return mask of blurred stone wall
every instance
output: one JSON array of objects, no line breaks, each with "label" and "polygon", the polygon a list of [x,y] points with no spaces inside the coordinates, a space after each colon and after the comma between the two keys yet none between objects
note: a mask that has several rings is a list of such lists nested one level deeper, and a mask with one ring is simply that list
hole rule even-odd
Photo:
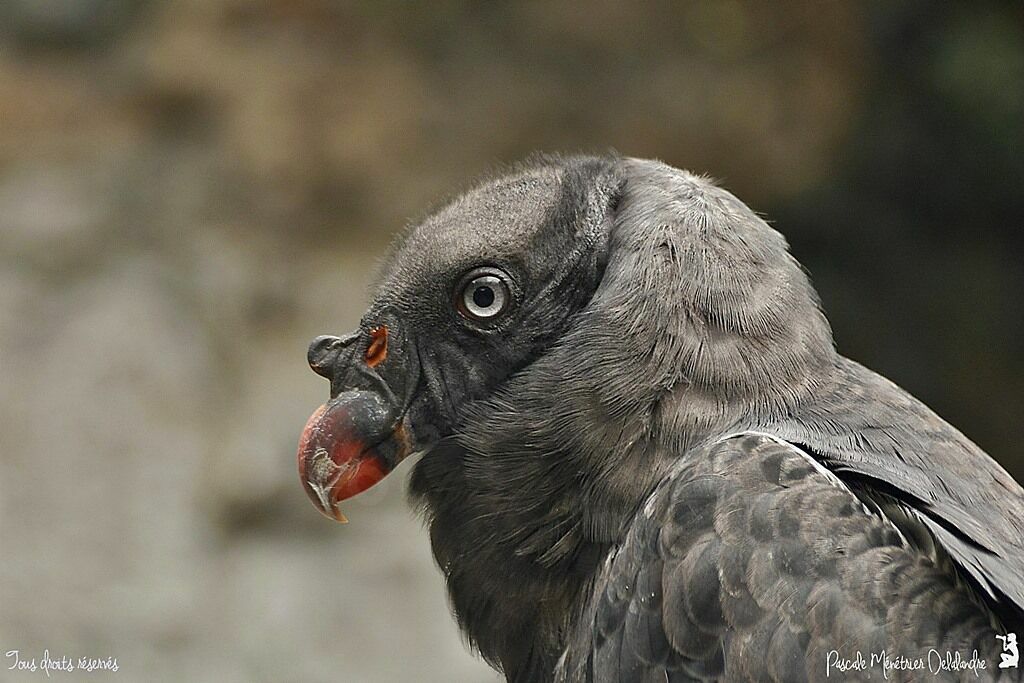
[{"label": "blurred stone wall", "polygon": [[490,681],[496,676],[465,649],[447,612],[440,575],[431,564],[426,536],[403,502],[403,477],[393,476],[349,506],[350,525],[334,526],[315,513],[297,483],[293,454],[299,430],[328,389],[305,365],[305,344],[318,333],[347,331],[358,321],[370,276],[392,233],[482,172],[537,150],[620,150],[714,175],[784,231],[819,285],[842,351],[890,375],[940,410],[1021,478],[1024,455],[1014,444],[1024,410],[1023,230],[1024,21],[1012,7],[934,10],[922,4],[716,3],[562,5],[443,2],[420,6],[316,0],[77,0],[7,0],[0,4],[0,650],[117,658],[125,681]]}]

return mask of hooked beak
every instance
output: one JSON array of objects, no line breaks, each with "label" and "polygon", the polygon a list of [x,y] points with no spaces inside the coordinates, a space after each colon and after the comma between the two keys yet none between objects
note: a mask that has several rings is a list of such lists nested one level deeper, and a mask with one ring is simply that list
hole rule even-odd
[{"label": "hooked beak", "polygon": [[349,391],[341,394],[318,408],[309,419],[301,435],[297,455],[299,477],[311,501],[325,515],[340,522],[347,521],[337,504],[369,488],[385,477],[411,451],[402,421],[395,423],[382,397],[369,391]]},{"label": "hooked beak", "polygon": [[[401,409],[390,389],[373,369],[387,357],[387,327],[372,331],[371,340],[356,376],[369,380],[354,382],[368,388],[353,388],[340,392],[316,410],[308,420],[299,440],[297,462],[301,483],[314,506],[327,516],[339,522],[347,521],[339,508],[339,503],[373,486],[394,469],[412,451]],[[320,337],[310,346],[309,361],[314,371],[331,379],[333,384],[337,375],[353,365],[344,352],[356,342],[357,334],[346,338]],[[346,373],[338,378],[354,376]]]}]

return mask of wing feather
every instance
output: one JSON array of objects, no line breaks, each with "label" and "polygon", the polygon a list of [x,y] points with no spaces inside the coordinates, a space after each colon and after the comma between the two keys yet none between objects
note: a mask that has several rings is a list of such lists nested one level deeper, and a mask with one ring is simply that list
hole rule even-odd
[{"label": "wing feather", "polygon": [[769,434],[745,433],[726,438],[686,458],[659,487],[637,515],[622,544],[614,550],[596,580],[593,600],[585,607],[559,665],[556,681],[652,680],[823,680],[830,651],[845,659],[885,650],[889,656],[925,657],[929,649],[956,651],[969,660],[974,649],[994,665],[986,674],[995,677],[998,647],[991,615],[963,582],[906,538],[882,513],[865,506],[851,490],[802,450]]}]

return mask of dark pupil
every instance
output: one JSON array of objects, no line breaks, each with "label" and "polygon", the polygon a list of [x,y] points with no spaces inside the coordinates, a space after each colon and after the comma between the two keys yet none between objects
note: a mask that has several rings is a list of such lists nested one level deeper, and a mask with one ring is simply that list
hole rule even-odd
[{"label": "dark pupil", "polygon": [[482,285],[476,288],[473,293],[473,302],[479,307],[484,309],[489,307],[494,303],[495,297],[494,291],[491,287]]}]

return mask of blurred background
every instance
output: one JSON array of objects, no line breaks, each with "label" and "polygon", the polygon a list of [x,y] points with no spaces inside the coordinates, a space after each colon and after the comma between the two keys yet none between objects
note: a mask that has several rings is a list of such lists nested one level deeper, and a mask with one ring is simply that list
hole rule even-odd
[{"label": "blurred background", "polygon": [[452,624],[424,532],[404,503],[404,476],[395,476],[346,507],[350,525],[333,525],[314,511],[297,482],[294,455],[299,430],[329,388],[305,366],[305,346],[314,335],[353,329],[366,300],[366,284],[394,232],[480,173],[538,150],[605,151],[652,158],[714,176],[783,231],[818,285],[841,351],[901,383],[972,437],[1019,479],[1024,478],[1024,190],[1024,5],[780,2],[524,4],[349,2],[322,0],[3,0],[0,4],[0,652],[118,658],[121,679],[155,681],[494,681],[495,675],[467,651]]}]

